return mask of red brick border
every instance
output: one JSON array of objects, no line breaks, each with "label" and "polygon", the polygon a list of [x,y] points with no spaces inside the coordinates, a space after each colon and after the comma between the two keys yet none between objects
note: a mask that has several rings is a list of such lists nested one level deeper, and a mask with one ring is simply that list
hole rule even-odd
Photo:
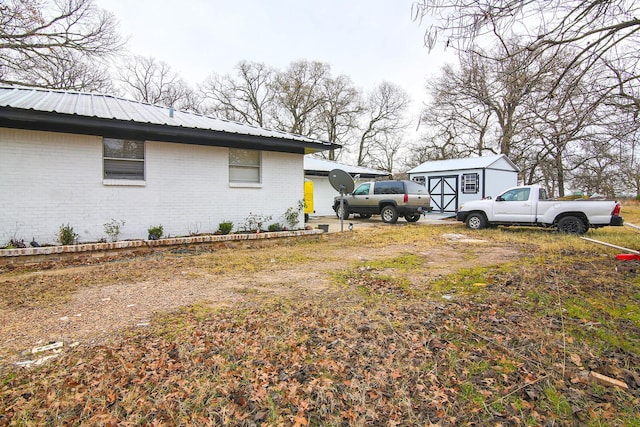
[{"label": "red brick border", "polygon": [[20,266],[25,267],[38,265],[45,268],[49,268],[55,265],[70,264],[95,263],[118,258],[148,254],[164,250],[170,250],[178,247],[206,249],[217,246],[233,246],[233,242],[263,242],[267,240],[290,237],[312,236],[324,233],[319,229],[306,230],[220,235],[206,235],[186,237],[167,238],[156,240],[135,240],[106,243],[90,243],[73,245],[4,249],[0,249],[0,270],[10,270]]}]

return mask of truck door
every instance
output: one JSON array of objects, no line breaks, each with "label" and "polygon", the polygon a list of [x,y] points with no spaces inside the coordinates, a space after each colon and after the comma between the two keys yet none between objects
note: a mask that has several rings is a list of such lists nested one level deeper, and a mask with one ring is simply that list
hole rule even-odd
[{"label": "truck door", "polygon": [[534,203],[530,198],[531,188],[517,188],[508,191],[497,197],[493,207],[494,210],[493,217],[495,221],[500,221],[526,223],[534,222],[535,218],[535,208]]}]

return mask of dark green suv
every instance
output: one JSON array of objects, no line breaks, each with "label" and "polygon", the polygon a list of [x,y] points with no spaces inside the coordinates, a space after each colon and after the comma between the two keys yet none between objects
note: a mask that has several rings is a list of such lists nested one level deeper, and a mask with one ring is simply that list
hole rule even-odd
[{"label": "dark green suv", "polygon": [[344,196],[343,210],[341,211],[340,196],[335,196],[333,208],[339,218],[347,219],[350,214],[356,214],[364,218],[369,218],[373,215],[381,215],[382,221],[386,223],[396,223],[399,216],[403,216],[408,222],[417,222],[422,214],[431,211],[430,202],[430,196],[425,186],[412,181],[402,180],[390,180],[388,181],[374,181],[362,183],[350,194]]}]

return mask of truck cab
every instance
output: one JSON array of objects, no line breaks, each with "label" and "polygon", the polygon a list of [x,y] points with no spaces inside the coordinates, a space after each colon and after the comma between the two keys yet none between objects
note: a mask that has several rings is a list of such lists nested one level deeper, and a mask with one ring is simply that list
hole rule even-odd
[{"label": "truck cab", "polygon": [[536,202],[539,200],[548,200],[546,189],[539,187],[532,186],[530,187],[521,187],[508,190],[495,198],[497,203],[493,204],[494,209],[493,214],[495,221],[522,222],[532,222],[535,220],[536,208]]}]

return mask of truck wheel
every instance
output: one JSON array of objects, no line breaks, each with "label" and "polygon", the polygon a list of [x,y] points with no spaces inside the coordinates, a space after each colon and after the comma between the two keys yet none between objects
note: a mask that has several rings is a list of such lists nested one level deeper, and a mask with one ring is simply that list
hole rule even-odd
[{"label": "truck wheel", "polygon": [[421,215],[419,214],[408,214],[410,215],[405,215],[405,219],[406,221],[411,223],[416,222],[420,219]]},{"label": "truck wheel", "polygon": [[482,213],[470,213],[466,220],[466,224],[469,229],[478,230],[487,227],[487,221],[485,217]]},{"label": "truck wheel", "polygon": [[587,227],[583,220],[577,217],[573,216],[565,216],[558,221],[557,226],[559,232],[565,234],[583,234],[587,231]]},{"label": "truck wheel", "polygon": [[380,214],[383,222],[387,223],[394,224],[397,222],[398,217],[398,213],[395,207],[391,205],[388,205],[383,207]]},{"label": "truck wheel", "polygon": [[339,219],[348,219],[350,214],[349,215],[349,210],[347,205],[345,204],[344,203],[343,208],[342,210],[340,205],[339,204],[336,208],[336,214]]}]

